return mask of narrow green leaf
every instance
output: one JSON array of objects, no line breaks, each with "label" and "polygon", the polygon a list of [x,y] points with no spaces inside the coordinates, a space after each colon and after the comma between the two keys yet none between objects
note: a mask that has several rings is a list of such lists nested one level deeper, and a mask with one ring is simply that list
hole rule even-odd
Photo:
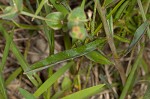
[{"label": "narrow green leaf", "polygon": [[50,98],[53,99],[58,99],[63,95],[64,91],[61,90],[57,92]]},{"label": "narrow green leaf", "polygon": [[16,6],[18,11],[22,11],[23,9],[23,0],[14,0],[15,2],[15,6]]},{"label": "narrow green leaf", "polygon": [[126,38],[116,35],[114,35],[114,38],[122,42],[129,43],[131,42]]},{"label": "narrow green leaf", "polygon": [[0,73],[0,91],[3,98],[4,96],[4,99],[8,99],[6,89],[4,81],[4,78],[1,72]]},{"label": "narrow green leaf", "polygon": [[61,85],[62,90],[66,90],[71,89],[72,82],[69,77],[64,77],[64,78]]},{"label": "narrow green leaf", "polygon": [[[107,16],[107,19],[109,19],[112,15],[113,14],[115,13],[125,0],[120,0],[119,4],[118,2],[117,4],[110,12]],[[101,22],[95,30],[93,34],[96,35],[100,30],[102,26],[102,24]]]},{"label": "narrow green leaf", "polygon": [[146,30],[149,25],[148,21],[145,22],[138,28],[134,34],[133,40],[131,42],[127,50],[125,55],[127,55],[137,43],[141,38],[143,34],[144,34]]},{"label": "narrow green leaf", "polygon": [[81,7],[83,9],[84,9],[86,1],[87,0],[82,0]]},{"label": "narrow green leaf", "polygon": [[74,93],[65,97],[61,98],[64,99],[86,99],[91,96],[95,95],[101,91],[105,84],[102,84],[88,88],[82,90]]},{"label": "narrow green leaf", "polygon": [[[142,4],[142,1],[141,0],[137,0],[144,23],[148,19],[150,19],[146,17],[146,13],[144,12],[144,9]],[[147,28],[147,34],[150,40],[150,28],[149,27]],[[150,0],[146,0],[149,1],[147,2],[149,6]],[[148,3],[149,2],[149,3]],[[148,7],[147,7],[148,8]]]},{"label": "narrow green leaf", "polygon": [[59,0],[49,0],[52,4],[58,11],[63,13],[65,17],[69,12],[68,11],[63,5],[55,3]]},{"label": "narrow green leaf", "polygon": [[14,71],[8,78],[7,80],[6,78],[5,84],[6,86],[10,84],[12,80],[13,81],[22,71],[22,68],[20,67]]},{"label": "narrow green leaf", "polygon": [[24,98],[27,99],[36,99],[33,95],[24,89],[20,88],[19,87],[19,91]]},{"label": "narrow green leaf", "polygon": [[118,10],[116,13],[115,18],[113,19],[118,20],[123,13],[124,10],[125,12],[125,10],[128,5],[129,1],[127,0],[126,0]]},{"label": "narrow green leaf", "polygon": [[9,51],[11,42],[12,42],[13,36],[13,34],[11,34],[10,37],[10,39],[6,41],[6,45],[3,53],[2,62],[0,64],[0,90],[4,98],[7,99],[7,94],[5,85],[4,81],[3,72],[4,67],[6,63]]},{"label": "narrow green leaf", "polygon": [[56,4],[61,5],[63,5],[68,11],[72,11],[71,10],[68,0],[57,0],[56,3]]},{"label": "narrow green leaf", "polygon": [[[12,41],[11,45],[10,46],[11,49],[13,53],[16,57],[20,64],[23,70],[25,71],[29,69],[29,65],[24,58],[19,50],[14,42]],[[6,40],[11,39],[8,33],[2,25],[1,23],[0,25],[0,32],[2,33]],[[30,81],[36,86],[38,86],[38,82],[36,80],[33,76],[33,75],[30,74],[26,76],[30,79]],[[36,75],[35,73],[34,75]]]},{"label": "narrow green leaf", "polygon": [[38,62],[33,64],[32,66],[31,64],[30,70],[28,70],[24,73],[29,73],[41,70],[49,67],[54,65],[55,64],[69,60],[73,59],[74,58],[79,57],[88,53],[96,49],[99,45],[103,44],[106,40],[104,39],[98,39],[92,42],[79,47],[64,51],[50,56]]},{"label": "narrow green leaf", "polygon": [[6,41],[6,45],[3,53],[2,62],[0,64],[0,72],[2,72],[6,63],[9,51],[11,43],[13,39],[13,33],[11,33],[10,37],[11,38]]},{"label": "narrow green leaf", "polygon": [[141,62],[142,57],[144,49],[144,46],[141,47],[141,48],[138,56],[132,67],[132,69],[128,77],[124,87],[123,88],[122,92],[119,98],[120,99],[125,99],[126,95],[128,92],[131,85],[132,85],[135,73],[138,67]]},{"label": "narrow green leaf", "polygon": [[113,2],[115,1],[113,0],[104,0],[104,6],[106,6],[112,3]]},{"label": "narrow green leaf", "polygon": [[100,53],[96,51],[93,51],[85,55],[87,58],[97,63],[104,64],[112,64],[112,62],[111,62],[104,56]]},{"label": "narrow green leaf", "polygon": [[[48,0],[42,0],[35,13],[36,17],[41,10],[43,6],[47,1],[48,3]],[[33,16],[32,21],[34,18]]]},{"label": "narrow green leaf", "polygon": [[38,88],[34,94],[35,97],[38,97],[39,96],[47,90],[53,83],[57,81],[58,78],[62,75],[63,75],[63,73],[71,67],[74,63],[73,61],[72,61],[68,63],[60,69],[49,78]]}]

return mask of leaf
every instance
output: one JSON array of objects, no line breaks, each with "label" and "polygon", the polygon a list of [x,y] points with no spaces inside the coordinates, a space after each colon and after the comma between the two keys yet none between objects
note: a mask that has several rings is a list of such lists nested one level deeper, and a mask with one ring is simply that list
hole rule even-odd
[{"label": "leaf", "polygon": [[7,59],[9,52],[11,43],[13,39],[13,33],[10,34],[10,39],[6,40],[6,43],[5,48],[3,54],[2,60],[0,64],[0,72],[2,72],[4,68],[5,64],[6,66]]},{"label": "leaf", "polygon": [[137,43],[142,37],[142,34],[143,36],[146,30],[149,25],[148,21],[147,21],[145,22],[138,28],[134,34],[133,40],[131,42],[127,50],[125,55],[127,55]]},{"label": "leaf", "polygon": [[4,19],[11,20],[15,18],[18,14],[17,13],[17,9],[13,6],[9,6],[5,8],[3,13],[5,14],[0,15],[0,17],[2,17]]},{"label": "leaf", "polygon": [[60,69],[49,78],[38,88],[34,94],[35,97],[37,97],[41,95],[43,93],[54,83],[55,83],[60,76],[64,74],[63,73],[71,67],[74,63],[73,61],[68,63]]},{"label": "leaf", "polygon": [[23,0],[13,0],[15,1],[15,5],[16,5],[18,11],[22,11],[23,9]]},{"label": "leaf", "polygon": [[64,78],[61,85],[62,90],[66,90],[71,89],[72,81],[69,79],[71,78],[65,77]]},{"label": "leaf", "polygon": [[36,99],[33,95],[24,89],[20,88],[19,87],[19,91],[24,98],[27,99]]},{"label": "leaf", "polygon": [[129,89],[131,89],[134,81],[136,81],[134,79],[136,78],[134,77],[138,75],[134,74],[138,72],[136,72],[138,68],[138,67],[142,61],[142,59],[144,48],[144,43],[143,45],[141,44],[140,52],[139,53],[136,60],[135,61],[130,72],[130,74],[129,74],[125,84],[122,91],[120,96],[119,99],[125,99],[125,96],[126,98],[128,91],[129,93]]},{"label": "leaf", "polygon": [[60,12],[54,12],[49,14],[45,17],[49,20],[46,20],[46,24],[50,27],[55,30],[61,29],[63,25],[63,23],[64,15]]},{"label": "leaf", "polygon": [[64,51],[50,56],[40,61],[35,63],[32,65],[31,65],[30,69],[25,72],[26,73],[32,73],[36,71],[42,70],[49,67],[54,65],[55,64],[69,60],[73,59],[74,58],[79,57],[88,53],[96,49],[99,45],[103,44],[106,40],[107,39],[101,39],[103,38],[99,39],[98,39],[92,42],[79,47]]},{"label": "leaf", "polygon": [[102,74],[100,74],[100,78],[101,82],[105,83],[106,84],[106,88],[107,87],[113,92],[114,96],[115,99],[118,99],[118,93],[117,95],[116,91],[113,90],[113,86],[108,82],[106,77]]},{"label": "leaf", "polygon": [[85,55],[87,58],[97,63],[104,64],[112,64],[112,62],[111,62],[104,56],[100,53],[96,51],[93,51]]},{"label": "leaf", "polygon": [[[26,61],[21,53],[14,42],[12,40],[11,46],[10,44],[10,48],[14,55],[17,59],[21,66],[21,67],[24,71],[29,70],[29,65]],[[8,34],[7,29],[6,31],[2,24],[0,24],[0,31],[3,35],[7,42],[9,38],[10,40],[11,38]],[[30,79],[30,81],[36,86],[38,86],[38,82],[41,82],[39,81],[37,82],[35,78],[36,77],[39,75],[36,74],[30,75],[30,74],[26,76]],[[32,76],[34,75],[35,77]]]},{"label": "leaf", "polygon": [[2,72],[0,72],[0,95],[1,93],[2,97],[5,97],[2,99],[7,99],[8,98],[5,84],[4,83],[4,76],[3,78],[4,74],[3,76]]},{"label": "leaf", "polygon": [[[61,12],[66,16],[69,12],[63,5],[55,3],[58,1],[56,0],[49,0],[52,5],[60,12]],[[58,0],[60,1],[62,0]]]},{"label": "leaf", "polygon": [[[44,5],[44,4],[48,2],[48,0],[42,0],[37,8],[36,13],[35,11],[35,16],[39,15],[38,14],[41,10]],[[33,16],[32,21],[34,18]]]},{"label": "leaf", "polygon": [[20,67],[18,68],[14,71],[12,72],[14,73],[10,74],[10,76],[6,79],[5,84],[6,86],[10,84],[12,80],[13,81],[22,71],[22,68]]},{"label": "leaf", "polygon": [[50,98],[53,99],[60,99],[61,96],[63,96],[64,91],[61,90],[57,92]]},{"label": "leaf", "polygon": [[6,43],[3,54],[0,65],[0,91],[2,94],[4,98],[2,99],[7,99],[8,98],[6,90],[6,87],[4,82],[4,78],[3,75],[4,77],[3,72],[4,68],[7,62],[7,58],[9,53],[11,43],[13,39],[13,33],[10,34],[10,39],[6,40]]},{"label": "leaf", "polygon": [[121,6],[116,13],[114,19],[117,20],[118,20],[123,13],[124,11],[125,13],[126,9],[129,5],[129,1],[127,0],[121,5]]},{"label": "leaf", "polygon": [[71,28],[74,26],[79,26],[77,25],[84,24],[82,23],[86,21],[86,16],[84,11],[85,10],[80,7],[78,7],[72,10],[72,11],[68,16],[68,27]]},{"label": "leaf", "polygon": [[114,35],[114,38],[122,42],[129,43],[130,42],[127,38],[116,35]]},{"label": "leaf", "polygon": [[113,2],[115,1],[111,0],[105,0],[104,2],[104,6],[106,6],[112,3]]},{"label": "leaf", "polygon": [[105,84],[102,84],[88,88],[82,90],[74,93],[65,97],[61,98],[64,99],[86,99],[91,96],[95,95],[101,91]]}]

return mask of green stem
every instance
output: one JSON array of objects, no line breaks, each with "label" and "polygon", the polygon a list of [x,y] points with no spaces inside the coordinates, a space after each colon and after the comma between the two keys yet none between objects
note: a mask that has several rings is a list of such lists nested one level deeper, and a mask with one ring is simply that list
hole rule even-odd
[{"label": "green stem", "polygon": [[32,14],[24,11],[21,11],[20,14],[25,15],[30,17],[35,18],[46,21],[55,22],[54,20],[47,19],[43,17]]},{"label": "green stem", "polygon": [[[123,85],[125,83],[126,79],[125,73],[120,61],[119,60],[118,61],[119,57],[117,54],[116,48],[114,43],[113,36],[111,32],[108,24],[107,21],[105,14],[106,13],[104,8],[102,7],[101,6],[100,2],[98,2],[98,4],[97,9],[101,18],[104,28],[106,35],[107,40],[111,50],[114,58],[115,64],[116,69],[119,71],[122,81]],[[95,2],[97,1],[95,0],[94,0]]]}]

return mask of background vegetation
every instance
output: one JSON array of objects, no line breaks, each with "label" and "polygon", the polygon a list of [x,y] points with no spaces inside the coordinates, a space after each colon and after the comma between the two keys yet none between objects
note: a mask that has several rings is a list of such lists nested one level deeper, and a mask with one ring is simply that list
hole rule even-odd
[{"label": "background vegetation", "polygon": [[149,81],[150,77],[149,72],[150,74],[150,45],[149,41],[150,37],[149,21],[150,17],[150,0],[0,0],[0,68],[0,99],[20,99],[24,97],[26,99],[57,99],[61,98],[66,99],[85,99],[83,98],[100,99],[149,99],[150,83]]}]

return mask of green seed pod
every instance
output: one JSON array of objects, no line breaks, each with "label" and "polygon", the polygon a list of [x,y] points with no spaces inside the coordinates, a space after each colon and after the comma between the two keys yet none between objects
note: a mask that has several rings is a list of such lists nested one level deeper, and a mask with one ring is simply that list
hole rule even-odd
[{"label": "green seed pod", "polygon": [[60,12],[54,12],[49,14],[46,16],[47,21],[46,19],[46,21],[47,25],[52,28],[52,29],[57,30],[62,28],[63,24],[64,15]]},{"label": "green seed pod", "polygon": [[68,16],[68,27],[71,28],[74,26],[76,26],[84,22],[86,22],[86,16],[84,10],[80,7],[78,7],[72,10],[72,11]]}]

